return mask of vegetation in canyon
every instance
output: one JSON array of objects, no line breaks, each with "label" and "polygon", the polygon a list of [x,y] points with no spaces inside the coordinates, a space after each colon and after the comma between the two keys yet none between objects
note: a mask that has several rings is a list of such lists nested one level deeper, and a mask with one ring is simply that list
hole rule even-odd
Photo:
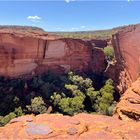
[{"label": "vegetation in canyon", "polygon": [[62,37],[69,38],[76,38],[80,39],[78,38],[83,39],[107,39],[111,38],[111,37],[114,32],[115,31],[111,29],[109,30],[105,30],[91,31],[85,31],[81,32],[83,31],[75,32],[56,32],[54,33]]},{"label": "vegetation in canyon", "polygon": [[120,26],[115,28],[103,30],[90,31],[92,30],[88,31],[77,31],[73,32],[75,31],[68,32],[64,31],[66,32],[52,32],[55,34],[64,38],[69,38],[84,39],[110,39],[112,36],[114,34],[119,31],[120,31],[126,27],[127,26]]},{"label": "vegetation in canyon", "polygon": [[109,45],[107,46],[103,49],[104,53],[106,56],[106,58],[108,62],[112,62],[115,58],[114,49],[112,45]]},{"label": "vegetation in canyon", "polygon": [[12,119],[18,116],[21,116],[25,114],[30,114],[32,113],[36,115],[42,113],[51,113],[49,112],[56,113],[60,113],[68,115],[73,115],[82,112],[86,112],[90,113],[95,112],[102,114],[108,115],[112,115],[113,109],[116,103],[113,95],[115,91],[114,88],[112,79],[107,79],[102,77],[100,82],[97,82],[98,77],[94,75],[78,75],[72,72],[65,75],[59,75],[49,72],[49,73],[36,76],[30,79],[8,79],[4,77],[0,77],[0,117],[0,125],[2,126],[9,122]]}]

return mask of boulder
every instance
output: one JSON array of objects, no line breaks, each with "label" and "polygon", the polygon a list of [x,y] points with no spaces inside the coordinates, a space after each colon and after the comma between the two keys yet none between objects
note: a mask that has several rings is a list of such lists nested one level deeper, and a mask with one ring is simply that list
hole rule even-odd
[{"label": "boulder", "polygon": [[121,118],[123,120],[133,120],[140,121],[140,78],[134,82],[131,87],[129,87],[121,98],[119,103],[117,104],[116,111],[120,119]]}]

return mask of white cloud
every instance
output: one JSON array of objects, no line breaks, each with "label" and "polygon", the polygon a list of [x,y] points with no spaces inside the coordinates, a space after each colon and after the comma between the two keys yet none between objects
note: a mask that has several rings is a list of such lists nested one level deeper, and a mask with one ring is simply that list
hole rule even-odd
[{"label": "white cloud", "polygon": [[72,27],[71,30],[78,30],[80,28],[74,27]]},{"label": "white cloud", "polygon": [[76,1],[74,0],[65,0],[65,2],[70,3],[68,2]]},{"label": "white cloud", "polygon": [[127,0],[127,2],[133,2],[135,0]]},{"label": "white cloud", "polygon": [[86,28],[86,26],[81,26],[81,28]]},{"label": "white cloud", "polygon": [[36,16],[28,16],[27,19],[34,22],[41,20],[41,17],[34,15]]}]

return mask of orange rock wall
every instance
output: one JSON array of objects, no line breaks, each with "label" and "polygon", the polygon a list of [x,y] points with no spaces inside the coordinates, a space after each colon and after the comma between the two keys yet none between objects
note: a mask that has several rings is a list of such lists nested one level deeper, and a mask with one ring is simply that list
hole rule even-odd
[{"label": "orange rock wall", "polygon": [[121,82],[120,83],[120,86],[125,87],[126,90],[131,84],[133,82],[138,78],[140,71],[140,25],[132,25],[126,27],[121,31],[113,36],[113,42],[115,50],[116,60],[117,58],[117,63],[116,67],[117,67],[116,71],[117,71],[116,77],[117,81]]},{"label": "orange rock wall", "polygon": [[[87,71],[92,70],[96,72],[102,72],[105,68],[105,57],[101,49],[98,49],[97,53],[98,58],[97,56],[96,58],[94,51],[97,49],[90,44],[85,41],[80,40],[76,39],[48,39],[41,37],[36,37],[21,35],[10,33],[0,33],[0,75],[5,76],[10,76],[10,77],[23,75],[28,74],[42,73],[47,71],[50,70],[57,72],[62,72],[62,73],[66,72],[70,70],[79,71]],[[99,56],[102,59],[98,59]],[[93,58],[93,54],[94,54],[94,60]]]}]

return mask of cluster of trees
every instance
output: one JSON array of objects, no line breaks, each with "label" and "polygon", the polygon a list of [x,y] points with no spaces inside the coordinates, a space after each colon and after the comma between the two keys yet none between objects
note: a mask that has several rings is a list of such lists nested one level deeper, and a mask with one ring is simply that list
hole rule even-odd
[{"label": "cluster of trees", "polygon": [[66,75],[62,75],[60,76],[50,72],[49,73],[36,76],[29,80],[21,79],[7,79],[3,77],[0,78],[0,126],[2,126],[9,122],[12,119],[19,116],[32,113],[37,114],[44,113],[48,112],[48,108],[52,107],[52,113],[56,112],[70,115],[74,115],[75,113],[86,112],[97,112],[102,114],[111,115],[114,107],[115,103],[113,95],[115,91],[113,85],[113,81],[109,79],[104,84],[99,90],[95,89],[94,83],[91,79],[84,76],[77,75],[71,72]]},{"label": "cluster of trees", "polygon": [[[73,115],[76,113],[85,112],[83,111],[87,112],[89,107],[92,112],[98,112],[102,114],[108,115],[112,115],[112,112],[115,105],[115,103],[113,95],[115,91],[114,88],[113,83],[114,82],[110,79],[106,81],[104,86],[99,90],[95,90],[95,89],[93,86],[92,80],[89,78],[84,78],[81,76],[73,74],[75,73],[70,72],[68,76],[68,78],[70,81],[69,83],[64,85],[64,88],[63,92],[57,93],[56,91],[51,97],[51,101],[54,107],[60,112],[64,114]],[[87,109],[87,110],[84,109],[88,108]]]},{"label": "cluster of trees", "polygon": [[86,31],[72,32],[54,32],[55,34],[60,36],[64,38],[75,38],[80,39],[78,38],[83,39],[110,39],[112,35],[114,32],[115,31],[111,29],[109,30],[105,30],[91,31]]}]

